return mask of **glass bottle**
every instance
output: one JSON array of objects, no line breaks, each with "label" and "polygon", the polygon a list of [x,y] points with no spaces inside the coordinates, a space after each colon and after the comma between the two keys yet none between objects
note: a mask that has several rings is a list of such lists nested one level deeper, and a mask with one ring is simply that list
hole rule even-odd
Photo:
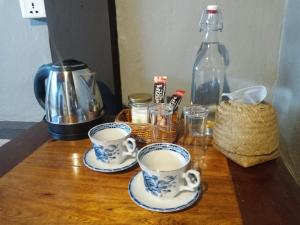
[{"label": "glass bottle", "polygon": [[[223,90],[224,79],[225,75],[225,66],[224,57],[221,53],[220,44],[218,38],[218,34],[223,28],[221,12],[216,5],[209,5],[203,13],[200,22],[200,30],[203,34],[203,40],[200,48],[197,53],[196,59],[193,68],[191,95],[191,104],[197,104],[206,106],[209,111],[207,123],[207,128],[211,128],[213,127],[216,108],[220,101]],[[207,134],[212,134],[212,129],[207,129]]]}]

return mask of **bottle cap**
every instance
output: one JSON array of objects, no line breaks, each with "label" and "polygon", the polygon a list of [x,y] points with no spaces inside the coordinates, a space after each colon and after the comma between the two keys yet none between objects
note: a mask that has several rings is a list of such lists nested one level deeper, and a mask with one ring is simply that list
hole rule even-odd
[{"label": "bottle cap", "polygon": [[218,5],[208,5],[204,11],[203,12],[199,23],[200,29],[201,32],[202,30],[209,31],[218,31],[218,30],[222,31],[223,27],[222,16],[221,10],[219,9]]},{"label": "bottle cap", "polygon": [[151,102],[152,100],[152,95],[147,93],[133,93],[135,94],[130,94],[128,97],[129,102],[136,103],[142,103]]},{"label": "bottle cap", "polygon": [[208,13],[212,13],[213,14],[217,13],[218,7],[218,5],[208,5],[206,9]]}]

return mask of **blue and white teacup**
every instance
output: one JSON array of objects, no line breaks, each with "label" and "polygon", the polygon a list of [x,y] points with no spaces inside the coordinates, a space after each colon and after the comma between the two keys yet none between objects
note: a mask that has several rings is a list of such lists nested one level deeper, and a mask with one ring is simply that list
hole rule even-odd
[{"label": "blue and white teacup", "polygon": [[136,157],[136,143],[134,139],[130,138],[131,130],[130,126],[124,123],[117,123],[114,122],[110,123],[106,123],[98,125],[89,130],[88,135],[93,145],[93,147],[97,159],[104,163],[113,164],[120,164],[124,162],[127,158],[132,157]]},{"label": "blue and white teacup", "polygon": [[191,159],[189,152],[184,148],[178,145],[169,143],[156,143],[145,146],[138,152],[137,159],[138,163],[142,170],[145,188],[147,192],[151,193],[153,196],[164,199],[175,197],[184,191],[194,192],[198,190],[200,185],[200,174],[198,171],[191,169],[187,171],[188,165]]}]

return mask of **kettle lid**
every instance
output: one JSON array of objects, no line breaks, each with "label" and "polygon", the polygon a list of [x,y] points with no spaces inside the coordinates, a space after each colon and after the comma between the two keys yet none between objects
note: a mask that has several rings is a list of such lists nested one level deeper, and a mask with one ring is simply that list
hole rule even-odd
[{"label": "kettle lid", "polygon": [[51,69],[57,71],[72,71],[84,69],[88,68],[88,66],[84,63],[80,61],[72,59],[68,59],[66,60],[61,61],[63,62],[58,62],[54,64],[53,64]]}]

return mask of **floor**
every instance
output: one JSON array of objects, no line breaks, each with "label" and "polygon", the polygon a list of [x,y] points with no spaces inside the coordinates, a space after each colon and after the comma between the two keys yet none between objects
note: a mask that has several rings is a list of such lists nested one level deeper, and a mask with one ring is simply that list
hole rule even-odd
[{"label": "floor", "polygon": [[0,121],[0,146],[4,145],[12,139],[16,138],[19,135],[23,133],[23,132],[31,127],[37,123],[33,122],[12,121]]}]

